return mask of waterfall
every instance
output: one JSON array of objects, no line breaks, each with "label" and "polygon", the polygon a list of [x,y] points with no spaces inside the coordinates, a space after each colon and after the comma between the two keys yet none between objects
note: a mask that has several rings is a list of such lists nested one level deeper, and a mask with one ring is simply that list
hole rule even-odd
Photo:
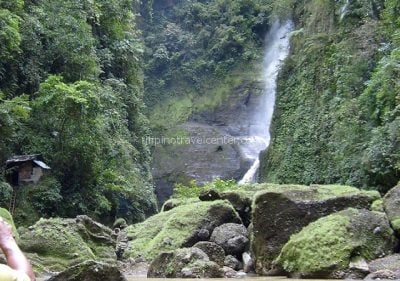
[{"label": "waterfall", "polygon": [[272,119],[275,102],[276,86],[276,82],[277,76],[281,62],[285,59],[289,51],[289,33],[292,29],[292,22],[287,22],[284,24],[280,24],[277,20],[272,26],[266,37],[265,55],[263,61],[263,79],[265,84],[258,108],[252,115],[251,124],[249,130],[250,135],[248,139],[252,141],[241,147],[242,153],[244,154],[245,158],[253,162],[252,166],[250,168],[239,182],[239,184],[254,182],[260,165],[259,156],[260,152],[268,147],[270,142],[270,133],[269,131]]},{"label": "waterfall", "polygon": [[345,4],[340,8],[340,21],[342,21],[345,16],[346,15],[349,4],[349,0],[346,0]]}]

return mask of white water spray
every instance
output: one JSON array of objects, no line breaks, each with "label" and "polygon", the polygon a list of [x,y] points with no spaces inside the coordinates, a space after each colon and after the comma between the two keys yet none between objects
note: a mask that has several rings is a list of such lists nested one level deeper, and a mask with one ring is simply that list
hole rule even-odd
[{"label": "white water spray", "polygon": [[250,133],[250,143],[241,147],[244,157],[254,162],[250,168],[239,182],[239,184],[254,182],[260,165],[259,156],[260,152],[268,147],[270,142],[270,133],[269,131],[272,119],[275,102],[276,84],[277,75],[282,61],[287,57],[289,50],[289,33],[292,29],[292,22],[287,22],[281,25],[278,21],[272,25],[271,29],[266,37],[265,55],[263,61],[263,78],[265,85],[258,109],[253,114],[249,131]]},{"label": "white water spray", "polygon": [[342,21],[345,16],[346,15],[349,4],[349,0],[346,0],[345,4],[340,8],[340,21]]}]

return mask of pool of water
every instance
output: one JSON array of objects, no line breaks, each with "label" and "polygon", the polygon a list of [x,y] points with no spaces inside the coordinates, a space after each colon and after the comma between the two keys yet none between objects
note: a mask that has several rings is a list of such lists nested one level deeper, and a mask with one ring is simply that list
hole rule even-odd
[{"label": "pool of water", "polygon": [[[311,279],[313,280],[307,279],[291,279],[284,277],[257,277],[259,276],[254,277],[252,276],[253,277],[248,277],[240,278],[238,279],[244,279],[247,281],[283,281],[281,280],[290,281],[308,281],[306,280],[313,281],[330,281],[328,280],[330,279]],[[173,279],[174,278],[169,279],[155,278],[134,277],[129,277],[128,281],[163,281],[169,280],[174,281],[172,280],[179,281],[187,281],[200,280],[204,280],[206,279],[185,279],[181,278]],[[212,278],[206,280],[214,281],[226,281],[230,279],[227,278]],[[231,280],[238,280],[237,278],[232,278]],[[336,280],[330,280],[331,281],[338,281]]]}]

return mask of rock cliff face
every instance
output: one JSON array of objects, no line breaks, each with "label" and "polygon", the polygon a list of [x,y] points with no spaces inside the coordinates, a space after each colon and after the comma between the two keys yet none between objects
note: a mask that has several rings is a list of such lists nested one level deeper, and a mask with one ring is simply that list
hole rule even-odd
[{"label": "rock cliff face", "polygon": [[291,52],[278,76],[277,96],[271,134],[271,145],[262,158],[260,172],[261,180],[270,182],[307,184],[316,183],[338,183],[356,186],[369,186],[380,187],[383,193],[400,181],[398,148],[399,146],[399,113],[397,109],[400,91],[398,86],[399,76],[398,66],[394,67],[399,59],[399,2],[395,0],[345,1],[307,0],[305,1],[284,1],[291,4],[286,7],[295,23],[295,29],[291,37]]},{"label": "rock cliff face", "polygon": [[249,135],[249,129],[252,125],[251,113],[258,110],[263,86],[261,82],[254,80],[252,81],[245,81],[240,85],[232,90],[228,97],[215,108],[201,111],[193,114],[188,122],[181,124],[169,131],[178,131],[180,136],[174,137],[179,144],[168,144],[156,146],[153,155],[152,173],[156,186],[156,191],[159,201],[163,202],[171,196],[174,183],[178,182],[186,183],[194,179],[199,184],[218,178],[239,180],[251,165],[251,161],[243,156],[243,144],[247,141],[243,138]]}]

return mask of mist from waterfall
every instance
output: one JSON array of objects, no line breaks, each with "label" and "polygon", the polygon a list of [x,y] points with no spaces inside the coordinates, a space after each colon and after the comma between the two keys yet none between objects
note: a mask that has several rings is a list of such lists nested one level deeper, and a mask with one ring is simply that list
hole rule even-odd
[{"label": "mist from waterfall", "polygon": [[287,56],[289,52],[289,32],[293,29],[293,24],[289,21],[283,24],[277,21],[272,26],[266,37],[265,55],[263,61],[263,81],[265,84],[260,102],[256,110],[251,117],[251,124],[249,130],[249,143],[240,147],[245,158],[253,162],[250,168],[239,182],[239,184],[254,182],[260,165],[259,156],[260,152],[268,147],[270,143],[270,127],[272,119],[275,102],[276,88],[276,82],[277,76],[281,63]]}]

